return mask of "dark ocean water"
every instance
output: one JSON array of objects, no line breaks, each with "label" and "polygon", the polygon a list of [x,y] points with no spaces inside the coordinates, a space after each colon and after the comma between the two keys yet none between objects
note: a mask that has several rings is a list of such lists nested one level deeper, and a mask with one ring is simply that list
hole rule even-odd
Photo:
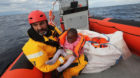
[{"label": "dark ocean water", "polygon": [[131,5],[126,5],[114,6],[106,7],[98,8],[90,9],[90,15],[97,16],[105,17],[109,17],[117,19],[129,20],[140,21],[140,4],[129,4]]},{"label": "dark ocean water", "polygon": [[[15,59],[22,50],[22,48],[25,43],[28,39],[27,33],[26,33],[28,29],[31,26],[28,23],[27,18],[28,14],[24,14],[20,15],[14,15],[0,16],[0,59],[0,76],[1,74],[7,66],[9,64]],[[109,7],[95,8],[90,8],[90,15],[102,17],[109,17],[117,19],[132,20],[136,21],[140,21],[140,4],[134,4],[132,5],[113,6]],[[57,25],[59,25],[59,19],[58,12],[55,12],[56,17],[55,21],[57,22]],[[48,14],[47,11],[46,14]],[[58,28],[60,28],[59,26]]]}]

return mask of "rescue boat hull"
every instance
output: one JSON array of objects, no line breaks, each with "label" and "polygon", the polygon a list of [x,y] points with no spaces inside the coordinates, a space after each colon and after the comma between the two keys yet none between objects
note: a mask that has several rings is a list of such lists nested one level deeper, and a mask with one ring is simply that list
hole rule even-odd
[{"label": "rescue boat hull", "polygon": [[92,30],[96,31],[96,32],[108,34],[113,33],[116,31],[122,31],[124,33],[123,37],[124,35],[124,39],[126,43],[131,51],[133,53],[139,56],[140,56],[140,47],[139,49],[140,41],[140,22],[130,21],[120,20],[108,18],[103,19],[101,18],[89,18],[89,29]]},{"label": "rescue boat hull", "polygon": [[21,53],[17,58],[8,68],[2,76],[1,78],[51,78],[51,73],[45,73],[45,74],[40,71],[31,64],[27,59],[23,53]]}]

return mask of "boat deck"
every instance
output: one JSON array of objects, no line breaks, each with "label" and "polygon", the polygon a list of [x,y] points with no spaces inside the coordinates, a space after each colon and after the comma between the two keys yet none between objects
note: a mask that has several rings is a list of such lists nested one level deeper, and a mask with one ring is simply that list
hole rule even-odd
[{"label": "boat deck", "polygon": [[108,69],[104,71],[99,73],[89,74],[82,74],[77,77],[73,77],[76,78],[140,78],[140,57],[135,55],[132,55],[129,59],[125,60],[126,61],[122,60],[120,61],[119,64],[116,65],[111,67],[111,68]]}]

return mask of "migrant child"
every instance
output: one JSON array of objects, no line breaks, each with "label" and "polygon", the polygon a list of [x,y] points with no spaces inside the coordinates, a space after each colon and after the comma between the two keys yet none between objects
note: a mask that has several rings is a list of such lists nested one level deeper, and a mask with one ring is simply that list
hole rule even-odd
[{"label": "migrant child", "polygon": [[64,32],[59,38],[59,41],[62,48],[63,46],[63,49],[59,49],[51,60],[47,61],[46,64],[50,64],[50,65],[55,63],[59,56],[61,55],[68,58],[65,64],[57,68],[57,71],[60,72],[61,72],[72,64],[74,60],[80,56],[80,54],[82,54],[84,50],[83,51],[82,47],[84,44],[85,43],[84,38],[82,35],[78,34],[76,29],[72,28],[70,29],[69,30]]}]

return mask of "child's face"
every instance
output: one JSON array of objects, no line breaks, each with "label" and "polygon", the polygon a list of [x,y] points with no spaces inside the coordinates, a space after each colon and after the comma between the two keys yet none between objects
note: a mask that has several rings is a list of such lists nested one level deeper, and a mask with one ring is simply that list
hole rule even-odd
[{"label": "child's face", "polygon": [[77,40],[77,36],[72,34],[68,34],[67,37],[68,42],[71,43],[75,42]]}]

